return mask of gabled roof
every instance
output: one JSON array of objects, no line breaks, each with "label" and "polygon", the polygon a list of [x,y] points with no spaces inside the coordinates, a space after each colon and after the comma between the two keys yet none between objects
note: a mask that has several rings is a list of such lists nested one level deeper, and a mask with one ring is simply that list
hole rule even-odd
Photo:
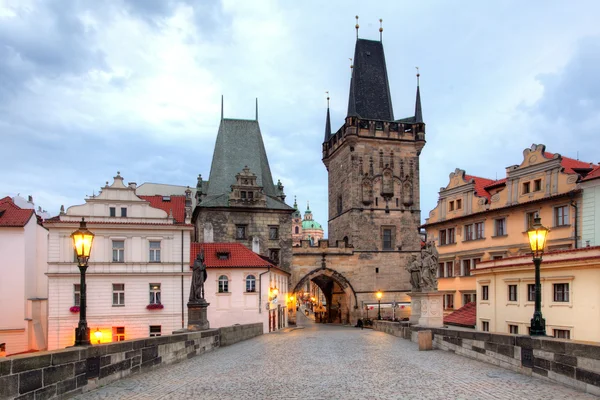
[{"label": "gabled roof", "polygon": [[480,197],[484,197],[489,200],[491,198],[491,194],[484,188],[494,183],[494,181],[490,179],[469,175],[465,175],[464,177],[467,182],[473,179],[475,186],[475,194]]},{"label": "gabled roof", "polygon": [[596,166],[592,171],[588,173],[584,179],[581,181],[587,181],[600,178],[600,166]]},{"label": "gabled roof", "polygon": [[389,121],[394,121],[393,111],[384,52],[382,42],[363,39],[357,39],[355,49],[350,87],[348,109],[348,116],[355,116],[365,119]]},{"label": "gabled roof", "polygon": [[[567,157],[561,155],[561,164],[563,167],[565,173],[572,174],[579,173],[574,170],[590,170],[596,166],[592,163],[590,163],[581,161]],[[546,152],[545,150],[544,154],[546,158],[550,158],[554,157],[554,153]]]},{"label": "gabled roof", "polygon": [[476,324],[476,302],[470,302],[465,305],[459,309],[450,314],[445,316],[443,320],[444,324],[459,326],[465,327],[474,328]]},{"label": "gabled roof", "polygon": [[[278,269],[280,268],[266,260],[243,245],[239,243],[191,243],[190,250],[190,266],[192,266],[198,254],[204,249],[205,261],[207,268],[234,268],[255,267],[274,268]],[[227,254],[227,259],[220,259],[217,254]]]},{"label": "gabled roof", "polygon": [[269,196],[277,196],[277,191],[274,184],[265,149],[258,121],[254,120],[230,119],[222,119],[219,128],[213,155],[207,193],[208,196],[216,196],[231,192],[231,185],[236,184],[236,174],[240,173],[246,165],[253,173],[257,175],[257,184],[264,187],[264,193]]},{"label": "gabled roof", "polygon": [[9,196],[0,199],[0,227],[24,227],[35,213],[33,209],[23,209],[14,204],[13,200]]},{"label": "gabled roof", "polygon": [[177,223],[185,223],[185,196],[162,196],[158,195],[150,196],[142,196],[138,196],[138,197],[149,202],[151,207],[160,209],[164,211],[168,214],[172,211],[173,217]]}]

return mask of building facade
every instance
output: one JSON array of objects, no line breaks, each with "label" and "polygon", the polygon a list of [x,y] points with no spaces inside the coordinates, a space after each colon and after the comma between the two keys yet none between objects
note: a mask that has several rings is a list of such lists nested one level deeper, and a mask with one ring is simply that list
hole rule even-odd
[{"label": "building facade", "polygon": [[[401,119],[394,118],[383,45],[381,41],[357,39],[355,49],[348,101],[348,112],[341,127],[332,133],[329,106],[327,110],[324,141],[322,147],[323,161],[328,172],[329,212],[328,227],[329,241],[322,241],[318,248],[312,248],[308,242],[303,241],[300,247],[294,247],[294,265],[292,271],[293,293],[302,292],[307,280],[316,283],[324,294],[328,308],[335,305],[341,308],[344,322],[354,324],[359,317],[366,317],[367,305],[379,304],[375,292],[383,291],[382,304],[404,305],[407,313],[411,286],[405,267],[413,255],[418,255],[421,249],[419,231],[420,219],[419,156],[425,144],[425,125],[423,121],[419,85],[417,89],[414,116]],[[327,315],[333,317],[334,313],[328,310]]]},{"label": "building facade", "polygon": [[449,312],[477,299],[475,279],[470,272],[481,262],[530,253],[526,232],[536,216],[540,217],[543,224],[552,229],[547,245],[549,250],[560,250],[581,247],[581,211],[582,199],[581,182],[595,165],[544,151],[546,146],[535,144],[523,151],[523,158],[520,164],[506,168],[506,177],[500,180],[494,180],[468,175],[464,170],[456,169],[450,176],[448,185],[440,190],[438,204],[430,213],[424,225],[428,239],[436,242],[439,254],[438,289],[444,292],[444,308]]},{"label": "building facade", "polygon": [[295,307],[295,303],[288,294],[289,273],[258,255],[239,243],[193,243],[191,247],[190,261],[192,266],[198,254],[203,251],[207,270],[207,279],[205,283],[205,298],[210,305],[207,309],[207,317],[211,328],[216,328],[238,324],[262,323],[264,333],[273,332],[288,326],[288,319],[289,309]]},{"label": "building facade", "polygon": [[193,216],[195,227],[195,241],[201,243],[224,242],[240,243],[257,253],[268,258],[275,264],[286,270],[290,269],[292,254],[292,214],[295,210],[286,204],[283,186],[280,182],[274,185],[260,130],[258,120],[225,119],[222,116],[214,150],[209,181],[203,181],[199,175],[196,191],[197,201]]},{"label": "building facade", "polygon": [[10,196],[0,199],[0,307],[1,311],[0,324],[0,354],[5,355],[47,349],[47,338],[48,334],[47,313],[48,287],[45,274],[48,231],[42,226],[42,219],[37,216],[33,209],[18,207]]},{"label": "building facade", "polygon": [[73,206],[46,222],[49,231],[48,250],[48,286],[49,294],[48,317],[48,349],[70,347],[74,342],[74,331],[79,319],[80,291],[80,277],[70,236],[79,226],[81,219],[85,218],[88,227],[95,235],[86,277],[87,295],[87,322],[90,329],[92,343],[102,343],[167,334],[187,326],[187,310],[185,306],[188,300],[191,274],[189,267],[190,241],[193,228],[191,221],[191,193],[181,196],[137,196],[134,184],[125,185],[119,172],[111,185],[104,186],[98,195],[85,199],[85,204]]},{"label": "building facade", "polygon": [[581,188],[583,192],[582,207],[581,229],[582,241],[581,239],[582,246],[600,246],[600,165],[593,169],[581,182]]},{"label": "building facade", "polygon": [[[552,337],[600,342],[600,289],[600,246],[575,249],[554,251],[543,255],[541,267],[541,310],[546,322],[546,334]],[[473,272],[477,289],[477,330],[529,335],[529,329],[535,306],[535,274],[531,254],[481,262]]]}]

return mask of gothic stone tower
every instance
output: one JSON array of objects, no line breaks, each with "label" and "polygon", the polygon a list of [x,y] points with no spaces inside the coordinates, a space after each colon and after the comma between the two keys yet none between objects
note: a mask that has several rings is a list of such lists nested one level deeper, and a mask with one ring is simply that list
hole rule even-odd
[{"label": "gothic stone tower", "polygon": [[405,253],[420,251],[420,239],[418,229],[420,221],[419,172],[419,155],[425,144],[425,125],[422,118],[419,86],[416,95],[415,116],[394,120],[383,45],[380,41],[357,39],[349,94],[348,111],[343,125],[335,134],[331,133],[329,108],[327,112],[325,139],[323,145],[323,161],[328,171],[329,203],[329,242],[344,241],[353,246],[355,251],[368,253],[391,252]]}]

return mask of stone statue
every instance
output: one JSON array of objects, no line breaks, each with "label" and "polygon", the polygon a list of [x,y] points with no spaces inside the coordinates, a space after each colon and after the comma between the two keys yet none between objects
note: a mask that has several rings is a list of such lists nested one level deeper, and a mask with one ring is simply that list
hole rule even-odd
[{"label": "stone statue", "polygon": [[410,276],[410,280],[412,287],[412,291],[421,291],[421,278],[422,262],[421,258],[416,256],[417,255],[412,255],[411,260],[405,268],[409,272]]},{"label": "stone statue", "polygon": [[204,262],[204,251],[202,250],[197,256],[192,268],[193,272],[189,300],[190,303],[205,303],[204,292],[204,283],[207,279],[207,275],[206,266]]},{"label": "stone statue", "polygon": [[197,180],[197,191],[201,193],[203,192],[203,180],[201,174],[199,174]]},{"label": "stone statue", "polygon": [[421,289],[424,291],[436,291],[438,283],[436,275],[436,271],[438,267],[438,260],[439,254],[433,241],[429,241],[421,251],[422,262],[421,275]]}]

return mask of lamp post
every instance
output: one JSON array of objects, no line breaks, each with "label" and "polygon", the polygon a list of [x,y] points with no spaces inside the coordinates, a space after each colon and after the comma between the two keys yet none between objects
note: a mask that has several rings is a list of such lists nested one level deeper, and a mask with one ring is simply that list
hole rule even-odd
[{"label": "lamp post", "polygon": [[535,310],[531,321],[530,336],[546,336],[545,324],[545,320],[542,316],[541,307],[541,293],[540,272],[540,268],[548,231],[548,229],[541,224],[541,219],[535,216],[534,223],[528,231],[529,242],[533,257],[533,261],[535,266]]},{"label": "lamp post", "polygon": [[378,315],[377,319],[379,320],[383,319],[381,317],[380,309],[382,293],[383,292],[379,291],[376,294],[376,296],[378,300]]},{"label": "lamp post", "polygon": [[87,229],[85,220],[82,218],[79,229],[72,233],[71,236],[78,261],[78,265],[80,272],[80,317],[78,326],[75,331],[75,346],[87,346],[91,344],[90,339],[90,334],[86,318],[86,290],[85,275],[88,265],[88,261],[90,256],[94,234]]}]

